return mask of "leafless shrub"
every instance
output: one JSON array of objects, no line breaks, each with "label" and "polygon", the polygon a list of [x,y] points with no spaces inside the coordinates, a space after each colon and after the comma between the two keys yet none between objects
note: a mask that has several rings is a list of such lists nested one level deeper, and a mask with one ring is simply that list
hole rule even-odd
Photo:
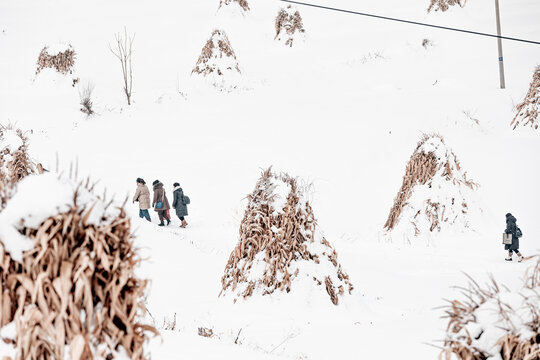
[{"label": "leafless shrub", "polygon": [[429,39],[425,38],[422,41],[422,45],[426,50],[429,46],[430,47],[434,46],[433,42]]},{"label": "leafless shrub", "polygon": [[236,3],[240,6],[243,11],[249,11],[250,9],[248,2],[245,0],[220,0],[219,8],[218,9],[225,5],[229,5],[232,3]]},{"label": "leafless shrub", "polygon": [[294,39],[296,33],[304,33],[305,31],[304,26],[303,28],[302,18],[299,12],[295,8],[289,5],[285,8],[283,8],[279,11],[275,21],[275,27],[276,33],[275,38],[279,41],[284,41],[286,45],[292,47]]},{"label": "leafless shrub", "polygon": [[132,64],[133,44],[135,35],[128,35],[126,27],[124,30],[124,34],[119,33],[115,35],[115,44],[112,48],[109,44],[110,51],[117,57],[121,64],[123,77],[123,87],[126,98],[129,106],[131,105],[132,89],[133,78],[132,73]]},{"label": "leafless shrub", "polygon": [[89,116],[93,114],[94,112],[92,106],[93,108],[93,103],[91,99],[94,88],[94,84],[90,82],[88,82],[83,85],[79,87],[80,105],[82,106],[80,110],[82,112],[88,115]]},{"label": "leafless shrub", "polygon": [[430,5],[427,11],[429,12],[433,10],[436,11],[440,11],[444,12],[446,11],[452,6],[458,5],[463,8],[465,5],[467,0],[430,0]]},{"label": "leafless shrub", "polygon": [[64,52],[60,52],[56,54],[49,55],[47,46],[43,48],[39,56],[37,63],[36,75],[40,73],[44,68],[54,68],[58,72],[65,75],[72,74],[73,67],[75,63],[76,55],[74,50],[70,44]]},{"label": "leafless shrub", "polygon": [[[117,215],[108,221],[96,223],[89,221],[90,215],[99,208],[108,208],[112,203],[102,198],[88,204],[78,204],[78,193],[84,189],[91,193],[94,186],[88,181],[79,185],[73,195],[73,202],[69,211],[52,216],[36,228],[24,227],[19,230],[20,234],[33,242],[34,248],[23,253],[21,262],[13,259],[2,243],[8,239],[0,239],[0,296],[3,305],[0,314],[0,327],[14,321],[16,326],[16,338],[12,339],[20,359],[65,359],[67,354],[70,359],[113,359],[116,352],[122,348],[132,360],[147,359],[143,347],[148,338],[148,333],[158,334],[153,327],[139,322],[137,315],[145,309],[141,299],[147,282],[134,275],[134,269],[140,261],[133,246],[130,221],[123,208],[118,208]],[[95,206],[100,200],[103,206]]]},{"label": "leafless shrub", "polygon": [[520,125],[525,127],[529,126],[534,129],[538,129],[539,125],[539,120],[538,118],[540,110],[540,66],[537,66],[534,72],[532,81],[528,92],[523,102],[517,105],[517,113],[511,123],[512,129],[516,129]]},{"label": "leafless shrub", "polygon": [[[332,302],[338,305],[338,296],[352,291],[353,287],[347,274],[344,273],[337,259],[337,253],[326,239],[317,232],[317,225],[312,208],[308,201],[302,200],[303,195],[296,180],[287,174],[275,175],[270,168],[263,172],[252,193],[248,197],[249,202],[240,227],[240,237],[237,245],[231,254],[222,279],[222,293],[229,289],[234,292],[238,286],[242,285],[238,296],[246,298],[252,295],[255,289],[260,288],[264,296],[275,291],[291,292],[292,281],[299,275],[299,267],[293,272],[289,272],[290,264],[299,261],[312,261],[317,264],[324,260],[334,267],[339,284],[335,284],[329,276],[317,278],[313,276],[314,282],[320,286],[324,284]],[[274,201],[278,195],[274,191],[278,182],[287,186],[290,190],[283,208],[274,208]],[[253,263],[264,261],[265,271],[257,280],[247,279]],[[309,251],[308,244],[316,242],[324,249],[320,254]]]}]

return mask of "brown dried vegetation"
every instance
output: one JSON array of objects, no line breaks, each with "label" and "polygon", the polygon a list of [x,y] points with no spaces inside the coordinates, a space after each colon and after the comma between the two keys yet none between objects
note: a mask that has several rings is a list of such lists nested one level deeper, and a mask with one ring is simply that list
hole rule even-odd
[{"label": "brown dried vegetation", "polygon": [[286,9],[282,8],[279,12],[276,18],[275,23],[275,28],[276,32],[275,39],[282,40],[282,37],[287,38],[285,41],[285,45],[292,47],[294,39],[295,33],[304,33],[305,31],[300,13],[297,10],[292,13],[293,9],[292,5],[288,5]]},{"label": "brown dried vegetation", "polygon": [[219,8],[220,8],[225,5],[229,5],[232,3],[236,3],[245,11],[249,11],[250,9],[248,2],[245,0],[220,0]]},{"label": "brown dried vegetation", "polygon": [[230,57],[234,59],[235,67],[233,68],[229,67],[226,70],[235,70],[239,73],[241,73],[236,57],[226,33],[222,30],[216,30],[213,31],[211,36],[203,48],[200,56],[191,74],[196,73],[205,76],[215,73],[218,75],[223,75],[223,70],[224,70],[214,65],[211,60],[214,58]]},{"label": "brown dried vegetation", "polygon": [[[82,205],[77,203],[77,189],[73,196],[72,210],[48,218],[37,228],[22,228],[20,233],[34,242],[34,248],[23,253],[22,262],[15,261],[6,250],[0,238],[0,327],[14,321],[17,330],[15,339],[1,339],[16,346],[19,359],[64,359],[67,354],[70,359],[114,359],[114,353],[122,347],[132,359],[147,359],[142,346],[148,339],[148,333],[158,334],[153,327],[140,323],[138,317],[144,308],[141,298],[147,282],[137,278],[133,271],[139,260],[133,246],[129,219],[123,208],[118,208],[118,215],[112,220],[95,225],[87,222],[96,204]],[[92,191],[88,181],[80,186]]]},{"label": "brown dried vegetation", "polygon": [[[402,211],[413,192],[415,186],[420,185],[424,185],[430,183],[439,170],[444,169],[442,175],[447,181],[451,181],[455,185],[462,184],[474,190],[478,185],[471,180],[467,179],[466,171],[460,179],[453,173],[456,171],[461,171],[461,166],[456,156],[452,151],[451,155],[452,159],[444,159],[438,160],[434,153],[425,153],[420,149],[429,139],[435,137],[440,139],[444,143],[444,139],[439,135],[424,135],[418,144],[406,167],[405,173],[401,187],[394,201],[394,203],[384,227],[390,231],[397,225]],[[426,214],[431,221],[430,232],[439,228],[440,211],[444,211],[443,206],[428,199]],[[462,203],[463,211],[467,212],[467,203]],[[450,160],[454,161],[456,169],[451,165]],[[416,216],[420,215],[419,211]]]},{"label": "brown dried vegetation", "polygon": [[446,11],[452,6],[458,5],[463,8],[465,5],[467,0],[430,0],[430,5],[427,11],[429,12],[433,10],[436,11],[440,11],[444,12]]},{"label": "brown dried vegetation", "polygon": [[37,62],[37,66],[36,75],[40,73],[44,68],[54,68],[58,72],[65,75],[72,74],[73,67],[75,63],[76,54],[73,48],[69,44],[69,46],[64,52],[60,52],[55,55],[49,55],[47,51],[48,47],[43,48],[40,54]]},{"label": "brown dried vegetation", "polygon": [[533,75],[533,79],[528,92],[523,102],[517,105],[517,113],[511,123],[512,128],[515,129],[520,125],[525,126],[530,126],[531,128],[538,129],[539,125],[539,121],[538,117],[540,109],[540,66],[537,66]]},{"label": "brown dried vegetation", "polygon": [[[231,254],[222,279],[222,293],[228,289],[233,291],[241,284],[245,285],[239,295],[246,298],[252,295],[255,288],[262,288],[263,295],[270,294],[277,290],[290,292],[293,279],[299,275],[299,268],[291,274],[288,270],[291,263],[302,260],[320,263],[319,255],[311,253],[307,247],[308,243],[319,241],[327,248],[321,255],[326,257],[334,266],[341,285],[334,284],[329,276],[323,279],[312,278],[318,286],[324,283],[331,300],[337,306],[338,296],[352,291],[353,287],[337,260],[337,253],[325,238],[316,239],[316,229],[317,225],[310,202],[301,202],[302,193],[298,187],[297,180],[287,174],[275,175],[270,168],[263,172],[256,185],[254,192],[248,196],[248,205],[240,227],[239,242]],[[274,189],[276,181],[281,181],[287,184],[290,188],[286,203],[282,209],[274,209],[273,205],[276,195]],[[249,281],[247,276],[253,264],[255,256],[262,252],[266,266],[264,274],[261,279],[254,281]]]}]

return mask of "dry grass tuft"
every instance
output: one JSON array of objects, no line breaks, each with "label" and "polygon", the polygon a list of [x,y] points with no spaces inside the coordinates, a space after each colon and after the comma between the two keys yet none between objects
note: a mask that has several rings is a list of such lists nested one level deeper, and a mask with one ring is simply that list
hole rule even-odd
[{"label": "dry grass tuft", "polygon": [[[203,48],[195,67],[191,73],[201,74],[204,76],[211,74],[216,74],[220,76],[224,75],[224,71],[234,71],[241,73],[236,57],[226,33],[222,30],[214,30],[210,38]],[[222,69],[219,64],[217,64],[215,60],[220,60],[224,58],[229,58],[230,62],[227,64],[225,69]]]},{"label": "dry grass tuft", "polygon": [[[240,227],[240,236],[238,244],[231,254],[222,279],[222,293],[228,289],[234,291],[240,286],[238,296],[246,298],[252,295],[256,289],[261,289],[263,295],[272,294],[275,290],[290,292],[292,283],[302,269],[293,265],[301,261],[311,261],[318,264],[322,261],[328,261],[333,267],[339,284],[335,284],[329,275],[320,279],[312,277],[317,285],[325,285],[332,302],[338,305],[338,296],[352,291],[353,287],[337,260],[337,254],[328,241],[317,233],[317,224],[310,203],[302,200],[303,194],[299,187],[296,179],[286,174],[275,175],[270,168],[263,172],[252,194],[248,196],[248,205]],[[275,191],[277,183],[287,184],[289,191],[282,209],[274,209],[276,195]],[[262,261],[265,271],[255,279],[249,277],[253,265],[260,267]],[[324,251],[318,254],[308,250],[309,244],[319,242]]]},{"label": "dry grass tuft", "polygon": [[75,190],[70,211],[47,218],[38,228],[23,227],[18,232],[34,242],[34,248],[23,253],[22,263],[14,260],[3,246],[4,239],[0,239],[0,327],[13,321],[16,326],[16,338],[5,340],[14,343],[19,359],[113,359],[117,351],[123,348],[131,359],[146,359],[143,346],[148,339],[148,333],[158,334],[153,327],[139,322],[138,318],[144,309],[141,298],[147,282],[134,276],[134,268],[139,262],[132,241],[130,221],[122,207],[118,209],[118,215],[110,221],[91,224],[89,218],[97,203],[82,205],[77,203],[78,194],[81,188],[92,191],[88,181]]},{"label": "dry grass tuft", "polygon": [[53,55],[49,55],[48,50],[48,46],[43,48],[40,54],[37,62],[37,66],[36,75],[40,73],[44,68],[54,68],[58,72],[65,75],[72,74],[74,63],[75,65],[76,54],[74,50],[70,44],[67,49],[63,52]]},{"label": "dry grass tuft", "polygon": [[540,109],[540,66],[537,66],[533,75],[533,79],[528,92],[523,102],[517,105],[517,113],[511,123],[512,128],[515,129],[521,125],[525,127],[529,126],[534,129],[538,129],[539,125],[539,121],[538,117]]},{"label": "dry grass tuft", "polygon": [[[14,129],[12,125],[4,126],[0,125],[0,210],[4,208],[16,183],[25,177],[36,172],[36,167],[32,162],[28,154],[28,139],[20,129]],[[19,138],[22,145],[15,149],[6,146],[3,142],[9,133],[14,134]]]},{"label": "dry grass tuft", "polygon": [[208,337],[213,337],[214,335],[213,331],[212,329],[203,327],[199,327],[198,330],[198,334],[199,336]]},{"label": "dry grass tuft", "polygon": [[[438,159],[436,155],[432,152],[425,153],[422,149],[423,145],[429,140],[433,138],[439,139],[444,145],[444,139],[439,135],[432,134],[423,136],[407,165],[401,188],[395,198],[394,203],[384,227],[391,231],[398,223],[402,212],[413,192],[415,186],[430,184],[433,180],[437,173],[441,172],[441,176],[447,181],[449,181],[456,185],[464,185],[474,190],[478,185],[471,180],[467,179],[466,172],[461,176],[457,175],[461,170],[461,166],[455,154],[452,151],[448,159]],[[440,221],[445,218],[441,212],[444,211],[444,204],[440,204],[427,199],[425,212],[430,221],[430,231],[440,230]],[[467,205],[465,202],[461,204],[463,213],[467,213]]]},{"label": "dry grass tuft", "polygon": [[285,41],[285,45],[292,47],[294,39],[295,33],[304,33],[305,31],[300,13],[296,10],[290,5],[288,5],[287,8],[282,8],[279,12],[276,18],[275,23],[276,34],[275,37],[278,41]]},{"label": "dry grass tuft", "polygon": [[240,6],[243,11],[249,11],[250,9],[248,2],[245,0],[220,0],[219,8],[218,9],[224,6],[230,5],[232,3],[236,3]]},{"label": "dry grass tuft", "polygon": [[430,0],[430,5],[427,11],[429,12],[433,10],[436,11],[440,11],[444,12],[446,11],[452,6],[458,5],[463,8],[465,5],[467,0]]}]

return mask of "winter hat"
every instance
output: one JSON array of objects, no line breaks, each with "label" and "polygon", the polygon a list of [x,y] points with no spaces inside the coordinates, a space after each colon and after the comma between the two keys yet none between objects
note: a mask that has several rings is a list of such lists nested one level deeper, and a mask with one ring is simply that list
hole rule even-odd
[{"label": "winter hat", "polygon": [[145,185],[146,184],[144,180],[141,178],[137,178],[137,183],[139,183]]},{"label": "winter hat", "polygon": [[159,183],[159,180],[155,180],[153,183],[153,185],[155,185]]},{"label": "winter hat", "polygon": [[512,216],[512,214],[511,213],[507,213],[506,216],[506,218],[508,218]]},{"label": "winter hat", "polygon": [[172,185],[175,187],[180,187],[180,184],[177,182],[176,182]]}]

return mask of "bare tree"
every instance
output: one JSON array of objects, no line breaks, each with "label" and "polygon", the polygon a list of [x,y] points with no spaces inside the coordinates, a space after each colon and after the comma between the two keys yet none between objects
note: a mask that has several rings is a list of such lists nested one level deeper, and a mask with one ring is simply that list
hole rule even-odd
[{"label": "bare tree", "polygon": [[129,36],[125,27],[124,29],[124,34],[119,33],[115,35],[115,46],[113,47],[109,46],[110,51],[120,60],[122,68],[124,84],[124,91],[127,99],[128,105],[131,105],[132,87],[132,55],[133,51],[132,46],[135,38],[135,34]]}]

